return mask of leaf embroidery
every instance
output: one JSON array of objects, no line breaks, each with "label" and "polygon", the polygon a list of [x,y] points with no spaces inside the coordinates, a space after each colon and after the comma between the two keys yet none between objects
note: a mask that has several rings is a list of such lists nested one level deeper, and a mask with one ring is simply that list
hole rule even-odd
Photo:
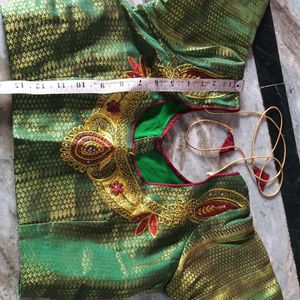
[{"label": "leaf embroidery", "polygon": [[148,223],[148,219],[143,219],[138,225],[135,230],[135,235],[141,235],[146,230]]},{"label": "leaf embroidery", "polygon": [[134,71],[127,71],[124,73],[127,77],[134,78],[143,77],[147,77],[148,75],[148,70],[145,64],[143,57],[140,58],[140,64],[130,57],[128,57],[128,61],[131,66],[133,70]]},{"label": "leaf embroidery", "polygon": [[210,200],[205,202],[198,206],[195,210],[195,214],[197,218],[201,219],[205,219],[225,212],[231,210],[237,209],[238,205],[235,203],[231,201],[225,200],[220,200],[222,199],[218,200]]},{"label": "leaf embroidery", "polygon": [[131,221],[134,222],[139,222],[139,223],[135,230],[135,235],[140,235],[144,233],[147,227],[152,236],[155,237],[157,236],[158,230],[158,216],[152,213],[143,213],[138,216],[132,219]]},{"label": "leaf embroidery", "polygon": [[156,215],[154,214],[152,214],[148,222],[148,227],[150,232],[153,237],[156,237],[157,236],[158,228],[158,220]]},{"label": "leaf embroidery", "polygon": [[132,58],[129,55],[128,57],[128,61],[130,64],[133,70],[138,73],[142,74],[142,69],[140,65]]}]

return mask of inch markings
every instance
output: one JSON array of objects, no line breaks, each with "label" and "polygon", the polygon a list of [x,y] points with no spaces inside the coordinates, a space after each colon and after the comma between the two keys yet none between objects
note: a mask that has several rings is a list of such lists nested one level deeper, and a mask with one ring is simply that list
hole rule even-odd
[{"label": "inch markings", "polygon": [[106,94],[118,92],[147,92],[151,91],[164,92],[240,92],[243,90],[244,80],[214,79],[198,79],[176,78],[171,79],[165,78],[125,78],[127,79],[103,80],[76,80],[72,79],[68,80],[25,81],[21,80],[15,81],[0,81],[0,94],[33,94],[37,95],[50,94]]}]

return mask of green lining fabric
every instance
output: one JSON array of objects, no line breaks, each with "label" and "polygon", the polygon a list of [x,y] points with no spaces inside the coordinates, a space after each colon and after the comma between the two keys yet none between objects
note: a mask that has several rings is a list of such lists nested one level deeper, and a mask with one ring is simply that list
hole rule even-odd
[{"label": "green lining fabric", "polygon": [[[188,110],[188,107],[177,100],[168,100],[163,103],[160,103],[145,110],[139,120],[135,130],[134,137],[137,140],[147,137],[148,139],[152,137],[160,137],[172,119],[175,115]],[[140,171],[145,179],[150,182],[168,183],[177,184],[184,183],[184,181],[176,175],[174,171],[161,155],[156,151],[158,150],[153,149],[145,153],[137,155],[135,157],[136,162]],[[163,101],[162,96],[152,92],[151,97],[158,101]]]},{"label": "green lining fabric", "polygon": [[136,139],[146,137],[156,137],[161,136],[164,129],[165,129],[169,122],[175,114],[188,110],[188,107],[185,106],[177,100],[168,100],[162,105],[156,105],[151,107],[144,112],[141,117],[136,127],[134,137]]},{"label": "green lining fabric", "polygon": [[185,182],[177,176],[169,165],[162,156],[155,151],[152,151],[147,153],[135,156],[136,162],[143,176],[147,181],[152,182],[180,184]]}]

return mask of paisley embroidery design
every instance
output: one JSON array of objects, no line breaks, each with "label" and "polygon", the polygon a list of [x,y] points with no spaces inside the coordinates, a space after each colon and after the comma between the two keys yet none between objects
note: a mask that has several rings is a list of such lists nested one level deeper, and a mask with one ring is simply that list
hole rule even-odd
[{"label": "paisley embroidery design", "polygon": [[194,202],[194,208],[192,212],[191,220],[196,221],[203,221],[209,217],[213,217],[219,214],[246,206],[248,202],[248,200],[240,194],[232,190],[225,189],[221,188],[215,188],[205,193],[201,198]]},{"label": "paisley embroidery design", "polygon": [[114,151],[114,147],[112,143],[108,140],[96,132],[90,131],[85,131],[81,126],[68,133],[70,134],[66,137],[61,150],[62,154],[62,158],[72,166],[82,172],[86,171],[87,167],[96,165],[100,164],[103,160],[111,155]]},{"label": "paisley embroidery design", "polygon": [[91,131],[87,128],[80,126],[77,128],[73,129],[65,139],[62,145],[61,151],[61,155],[64,160],[70,165],[81,172],[86,171],[88,167],[96,166],[101,164],[105,159],[109,158],[114,151],[114,146],[111,140],[111,137],[106,134],[99,132]]}]

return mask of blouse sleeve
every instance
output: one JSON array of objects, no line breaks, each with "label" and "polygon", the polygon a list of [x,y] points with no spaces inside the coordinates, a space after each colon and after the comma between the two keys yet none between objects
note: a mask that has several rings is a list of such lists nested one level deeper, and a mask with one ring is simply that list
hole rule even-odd
[{"label": "blouse sleeve", "polygon": [[[144,7],[152,25],[156,32],[163,37],[168,46],[179,56],[185,57],[186,61],[198,65],[200,67],[208,67],[213,71],[225,76],[233,78],[240,78],[243,74],[246,57],[254,39],[256,31],[269,0],[172,0],[162,0],[158,1],[153,1]],[[198,62],[194,60],[197,56]]]},{"label": "blouse sleeve", "polygon": [[168,296],[175,300],[194,300],[199,299],[203,300],[218,299],[282,299],[280,288],[277,282],[264,247],[261,241],[255,232],[253,226],[252,219],[249,215],[249,207],[231,211],[206,220],[197,226],[186,243],[176,271],[167,287]]}]

